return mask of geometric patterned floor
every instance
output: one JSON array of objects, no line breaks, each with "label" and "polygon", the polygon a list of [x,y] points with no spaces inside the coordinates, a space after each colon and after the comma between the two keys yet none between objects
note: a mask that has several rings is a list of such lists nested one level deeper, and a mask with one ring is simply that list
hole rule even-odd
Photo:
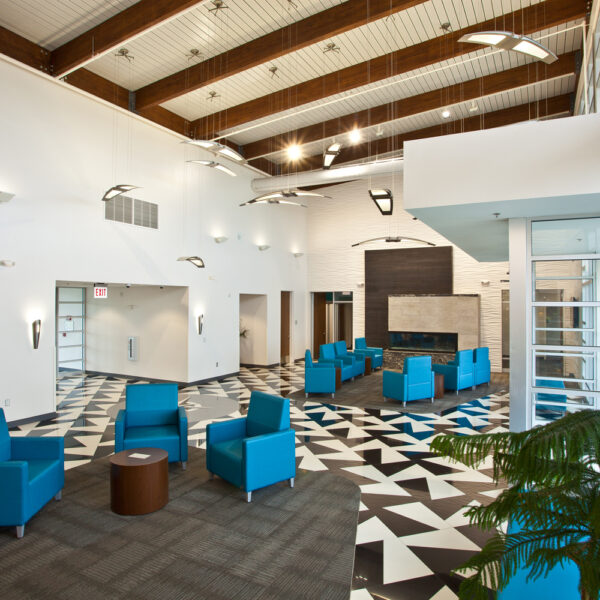
[{"label": "geometric patterned floor", "polygon": [[[500,393],[486,396],[438,413],[413,414],[387,410],[338,406],[313,400],[292,402],[291,411],[292,426],[296,429],[298,469],[313,471],[329,470],[354,481],[362,489],[351,600],[454,600],[461,579],[450,575],[450,571],[479,549],[487,537],[469,525],[463,515],[465,505],[487,502],[501,492],[492,483],[490,461],[485,461],[475,470],[429,453],[429,442],[438,433],[451,432],[468,435],[480,432],[506,431],[509,407],[508,394]],[[111,453],[114,448],[114,418],[124,403],[125,384],[144,380],[122,377],[67,375],[57,381],[57,418],[12,428],[11,435],[32,436],[63,435],[65,439],[65,467],[69,469]],[[180,403],[188,413],[190,445],[202,448],[205,442],[205,426],[213,420],[244,415],[252,389],[286,396],[303,388],[303,364],[290,364],[269,369],[243,368],[238,376],[180,389]]]}]

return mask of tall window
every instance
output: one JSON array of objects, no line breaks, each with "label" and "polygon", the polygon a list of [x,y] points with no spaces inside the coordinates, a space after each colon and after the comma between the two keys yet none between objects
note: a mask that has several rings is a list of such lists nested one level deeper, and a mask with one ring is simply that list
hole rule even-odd
[{"label": "tall window", "polygon": [[531,325],[530,349],[532,353],[532,405],[534,425],[558,418],[567,412],[587,408],[600,408],[600,218],[544,221],[531,222],[531,252],[532,296],[530,300],[532,314]]}]

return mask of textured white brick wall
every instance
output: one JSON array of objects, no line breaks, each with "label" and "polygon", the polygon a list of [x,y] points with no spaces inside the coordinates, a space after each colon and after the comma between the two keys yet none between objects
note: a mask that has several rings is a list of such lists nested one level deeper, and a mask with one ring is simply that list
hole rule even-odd
[{"label": "textured white brick wall", "polygon": [[[442,246],[451,245],[446,239],[422,222],[413,220],[412,216],[402,209],[402,175],[394,175],[362,180],[325,188],[321,192],[333,198],[311,200],[308,211],[308,290],[313,291],[354,291],[353,319],[354,337],[362,336],[364,332],[365,306],[364,279],[364,250],[417,247],[423,246],[409,242],[394,244],[378,242],[351,249],[351,244],[368,238],[403,235],[423,239]],[[501,289],[508,288],[508,283],[501,284],[500,279],[507,279],[508,262],[480,263],[454,245],[454,293],[475,293],[481,295],[481,344],[489,346],[492,370],[501,372]],[[382,216],[368,195],[369,187],[381,187],[391,189],[394,195],[394,214],[390,217]],[[488,287],[481,284],[482,280],[490,280]]]}]

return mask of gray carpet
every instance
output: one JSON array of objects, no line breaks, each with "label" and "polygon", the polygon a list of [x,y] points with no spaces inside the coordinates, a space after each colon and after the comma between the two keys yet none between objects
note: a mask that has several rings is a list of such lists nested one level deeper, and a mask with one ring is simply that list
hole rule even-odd
[{"label": "gray carpet", "polygon": [[[379,369],[367,376],[355,378],[354,382],[350,380],[343,382],[341,388],[335,392],[335,398],[331,399],[330,394],[310,394],[308,400],[346,406],[354,406],[365,408],[396,410],[400,412],[421,413],[438,412],[452,408],[469,401],[491,394],[501,394],[508,392],[508,379],[505,373],[492,374],[492,379],[489,386],[484,384],[477,386],[475,390],[467,389],[459,392],[447,391],[443,398],[434,400],[433,404],[428,400],[424,400],[407,402],[407,406],[403,407],[401,402],[390,400],[384,402],[382,392],[382,378],[383,370]],[[305,399],[304,389],[291,394],[289,397],[299,402]]]},{"label": "gray carpet", "polygon": [[299,472],[294,490],[282,483],[254,492],[252,504],[245,503],[245,494],[220,479],[210,480],[204,466],[204,451],[190,448],[190,461],[186,472],[176,464],[170,465],[170,501],[166,507],[150,515],[126,517],[111,513],[109,505],[109,463],[107,457],[68,471],[62,502],[52,501],[27,524],[24,539],[16,540],[13,529],[0,528],[0,587],[2,599],[61,599],[86,600],[122,598],[152,600],[206,599],[215,600],[317,600],[348,600],[350,594],[360,493],[359,488],[348,480],[327,472]]}]

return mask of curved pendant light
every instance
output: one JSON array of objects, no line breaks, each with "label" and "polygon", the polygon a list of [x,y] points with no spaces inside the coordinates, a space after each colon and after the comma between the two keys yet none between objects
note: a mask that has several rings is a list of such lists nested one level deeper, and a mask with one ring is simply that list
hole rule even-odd
[{"label": "curved pendant light", "polygon": [[188,160],[186,162],[214,168],[227,174],[234,177],[237,175],[232,170],[219,163],[215,161],[205,160]]},{"label": "curved pendant light", "polygon": [[223,156],[225,157],[241,163],[245,162],[244,157],[231,148],[218,142],[207,140],[194,140],[190,139],[182,142],[183,143],[194,145],[207,150],[214,154]]},{"label": "curved pendant light", "polygon": [[385,242],[392,243],[398,243],[404,241],[409,241],[422,243],[429,246],[436,246],[436,244],[419,239],[410,237],[402,236],[394,236],[396,237],[388,236],[384,236],[380,237],[374,238],[352,244],[351,247],[355,247],[372,242],[384,240]]},{"label": "curved pendant light", "polygon": [[117,196],[134,189],[140,189],[140,186],[131,185],[127,184],[121,184],[114,186],[107,190],[102,198],[102,201],[109,201]]},{"label": "curved pendant light", "polygon": [[311,192],[302,190],[295,189],[285,191],[283,190],[264,194],[239,205],[242,206],[257,204],[284,204],[297,206],[307,208],[306,205],[288,200],[291,198],[308,197],[331,198],[329,197],[315,192]]},{"label": "curved pendant light", "polygon": [[482,32],[476,32],[464,35],[457,41],[462,42],[484,45],[501,49],[515,51],[537,59],[547,64],[551,64],[559,59],[551,50],[531,38],[506,31],[484,31]]},{"label": "curved pendant light", "polygon": [[202,258],[201,258],[197,256],[189,256],[187,257],[180,257],[176,260],[179,261],[187,261],[189,262],[198,268],[205,268],[205,264]]}]

